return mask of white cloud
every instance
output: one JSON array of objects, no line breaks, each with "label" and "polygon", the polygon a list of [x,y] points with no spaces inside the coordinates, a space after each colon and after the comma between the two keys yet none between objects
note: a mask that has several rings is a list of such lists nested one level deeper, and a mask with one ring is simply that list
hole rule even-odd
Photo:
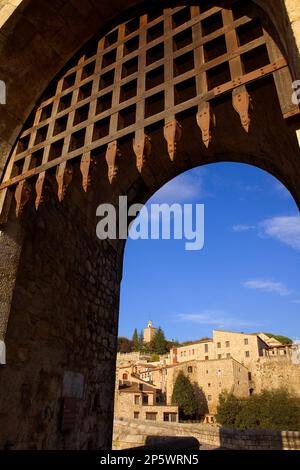
[{"label": "white cloud", "polygon": [[252,230],[254,227],[249,225],[243,224],[237,224],[233,226],[232,225],[232,230],[235,232],[244,232]]},{"label": "white cloud", "polygon": [[286,244],[298,251],[300,251],[300,215],[294,216],[288,216],[276,217],[268,219],[261,223],[260,226],[265,234]]},{"label": "white cloud", "polygon": [[275,282],[270,280],[255,279],[251,280],[250,280],[243,282],[242,281],[242,285],[247,288],[257,290],[264,292],[275,293],[280,295],[281,296],[287,296],[289,295],[293,292],[287,288],[283,283],[279,282]]},{"label": "white cloud", "polygon": [[162,203],[192,202],[192,200],[202,198],[206,196],[203,186],[203,176],[204,172],[198,172],[191,174],[184,174],[179,176],[175,178],[165,185],[151,198],[149,202]]},{"label": "white cloud", "polygon": [[180,321],[189,322],[202,325],[208,325],[219,328],[247,328],[260,326],[260,324],[256,322],[252,322],[233,317],[227,315],[221,310],[206,310],[200,313],[190,314],[180,314],[176,316],[177,320]]}]

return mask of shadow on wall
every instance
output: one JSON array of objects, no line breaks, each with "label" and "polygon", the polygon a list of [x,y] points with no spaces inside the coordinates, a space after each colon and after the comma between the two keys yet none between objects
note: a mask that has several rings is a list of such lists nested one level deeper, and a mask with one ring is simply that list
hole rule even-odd
[{"label": "shadow on wall", "polygon": [[286,432],[266,430],[246,430],[236,429],[220,428],[219,431],[220,443],[220,447],[223,448],[237,450],[294,450],[299,449],[300,442],[299,440],[299,432]]},{"label": "shadow on wall", "polygon": [[198,406],[198,415],[202,417],[203,417],[208,414],[209,414],[209,411],[207,399],[205,394],[203,391],[196,382],[193,384],[195,395],[197,400]]},{"label": "shadow on wall", "polygon": [[147,436],[146,441],[144,446],[138,449],[161,450],[188,450],[195,451],[199,450],[201,446],[199,441],[193,437],[185,437],[163,436]]}]

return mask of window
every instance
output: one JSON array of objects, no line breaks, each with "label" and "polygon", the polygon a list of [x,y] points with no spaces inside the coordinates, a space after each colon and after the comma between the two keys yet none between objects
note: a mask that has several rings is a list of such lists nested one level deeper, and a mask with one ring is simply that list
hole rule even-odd
[{"label": "window", "polygon": [[192,351],[192,355],[196,354],[195,353],[194,348]]},{"label": "window", "polygon": [[218,342],[217,344],[217,348],[221,348],[221,342]]},{"label": "window", "polygon": [[128,380],[128,374],[126,373],[124,373],[122,377],[124,381],[125,380]]},{"label": "window", "polygon": [[250,357],[250,351],[246,351],[245,353],[245,357],[248,358]]},{"label": "window", "polygon": [[146,412],[146,420],[156,421],[157,419],[157,413],[155,412]]},{"label": "window", "polygon": [[205,353],[208,353],[208,344],[205,344]]},{"label": "window", "polygon": [[141,396],[137,395],[134,397],[134,401],[135,405],[139,405],[140,403],[140,397]]},{"label": "window", "polygon": [[230,341],[226,341],[226,343],[225,343],[227,348],[230,347]]},{"label": "window", "polygon": [[208,387],[210,388],[211,387],[211,383],[208,383]]},{"label": "window", "polygon": [[228,360],[229,359],[231,358],[231,354],[229,353],[228,352],[226,356]]},{"label": "window", "polygon": [[218,354],[218,359],[221,359],[222,357],[222,355],[220,354]]},{"label": "window", "polygon": [[212,395],[208,395],[208,401],[212,401]]},{"label": "window", "polygon": [[244,340],[244,345],[248,345],[249,343],[248,339],[246,337]]},{"label": "window", "polygon": [[194,367],[190,366],[188,368],[188,373],[192,373],[193,372],[193,368]]},{"label": "window", "polygon": [[248,380],[251,381],[252,379],[252,373],[250,372],[248,372]]},{"label": "window", "polygon": [[207,356],[205,356],[205,360],[209,360],[209,357]]},{"label": "window", "polygon": [[149,399],[148,395],[143,395],[143,405],[148,405]]},{"label": "window", "polygon": [[139,419],[139,412],[134,412],[134,419]]},{"label": "window", "polygon": [[164,413],[164,421],[167,422],[177,422],[177,413]]}]

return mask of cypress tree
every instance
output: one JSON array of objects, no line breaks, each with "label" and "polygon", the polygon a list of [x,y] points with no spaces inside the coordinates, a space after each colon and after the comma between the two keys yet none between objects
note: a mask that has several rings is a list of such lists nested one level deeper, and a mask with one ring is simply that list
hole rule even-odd
[{"label": "cypress tree", "polygon": [[138,335],[136,327],[133,334],[132,342],[133,340],[133,350],[136,352],[140,351],[139,350],[139,340]]},{"label": "cypress tree", "polygon": [[179,406],[180,413],[182,417],[186,419],[194,417],[197,412],[198,408],[197,400],[193,386],[189,378],[185,376],[181,370],[177,377],[174,387],[172,397],[172,404],[175,404]]}]

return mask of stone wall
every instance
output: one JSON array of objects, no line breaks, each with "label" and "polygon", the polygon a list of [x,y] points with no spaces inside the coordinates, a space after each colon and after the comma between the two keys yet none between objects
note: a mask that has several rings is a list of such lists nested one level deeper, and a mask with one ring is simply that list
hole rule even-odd
[{"label": "stone wall", "polygon": [[258,393],[265,389],[269,390],[279,388],[283,386],[288,388],[287,389],[292,393],[300,396],[300,364],[293,364],[290,356],[278,356],[274,357],[268,357],[260,358],[257,362],[253,363],[251,370],[252,370],[252,379],[255,386],[255,392]]},{"label": "stone wall", "polygon": [[147,437],[152,436],[158,436],[195,437],[200,443],[200,450],[203,444],[237,450],[300,450],[300,432],[289,432],[241,430],[234,430],[221,428],[216,426],[201,424],[149,423],[150,422],[125,421],[115,420],[114,426],[113,449],[118,450],[142,446],[147,443]]},{"label": "stone wall", "polygon": [[[107,242],[98,242],[94,230],[95,225],[89,218],[88,202],[79,191],[73,188],[68,196],[68,202],[58,203],[53,196],[38,213],[29,207],[18,225],[24,240],[19,261],[18,257],[19,245],[7,242],[10,234],[5,232],[0,238],[1,261],[7,260],[2,272],[3,283],[10,293],[12,283],[10,257],[15,256],[19,263],[5,340],[7,349],[7,365],[0,367],[0,449],[67,449],[110,448],[112,429],[115,359],[118,322],[120,275],[119,252]],[[63,413],[64,404],[72,409]],[[6,296],[1,305],[6,303]]]}]

